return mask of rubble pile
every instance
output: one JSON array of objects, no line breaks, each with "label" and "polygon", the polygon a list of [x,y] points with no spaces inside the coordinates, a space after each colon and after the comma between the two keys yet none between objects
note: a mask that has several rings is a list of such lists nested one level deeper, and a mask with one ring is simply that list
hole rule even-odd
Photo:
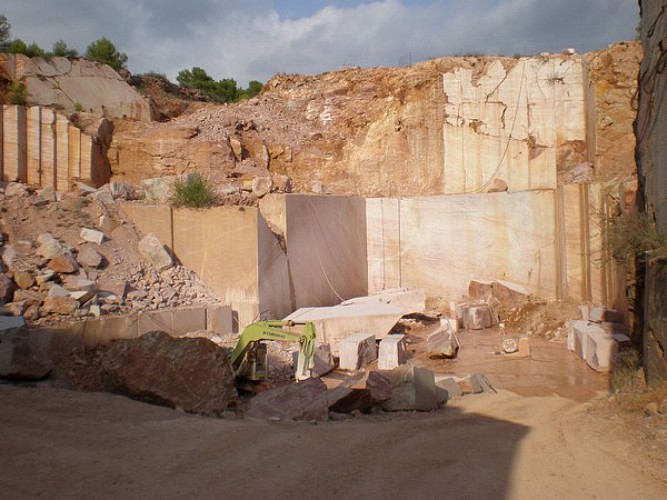
[{"label": "rubble pile", "polygon": [[109,187],[63,195],[47,188],[38,191],[19,183],[9,183],[0,193],[2,236],[0,243],[2,274],[0,274],[0,303],[5,314],[24,317],[31,325],[46,325],[74,319],[97,318],[103,315],[133,312],[204,303],[217,303],[216,299],[194,273],[175,263],[163,245],[153,237],[140,240],[135,230],[119,213]]}]

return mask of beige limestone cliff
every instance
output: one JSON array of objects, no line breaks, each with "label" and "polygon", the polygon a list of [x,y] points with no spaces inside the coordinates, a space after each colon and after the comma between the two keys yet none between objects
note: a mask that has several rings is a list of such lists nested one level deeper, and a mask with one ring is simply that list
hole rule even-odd
[{"label": "beige limestone cliff", "polygon": [[49,106],[67,113],[82,111],[93,113],[110,118],[125,118],[147,122],[152,120],[150,104],[111,68],[104,64],[84,59],[70,59],[62,57],[55,57],[47,59],[37,57],[31,58],[21,54],[11,54],[1,53],[0,58],[0,79],[22,81],[26,86],[28,103],[32,105]]},{"label": "beige limestone cliff", "polygon": [[267,85],[260,96],[234,105],[212,106],[164,124],[119,126],[109,153],[113,174],[130,180],[200,170],[220,182],[267,170],[290,176],[297,191],[381,197],[401,197],[487,191],[492,185],[506,185],[509,191],[553,188],[568,181],[571,171],[583,168],[585,181],[626,180],[631,174],[624,168],[633,148],[631,94],[635,92],[639,49],[636,43],[624,43],[584,56],[564,54],[516,58],[488,57],[440,58],[407,67],[339,70],[317,76],[277,75]]}]

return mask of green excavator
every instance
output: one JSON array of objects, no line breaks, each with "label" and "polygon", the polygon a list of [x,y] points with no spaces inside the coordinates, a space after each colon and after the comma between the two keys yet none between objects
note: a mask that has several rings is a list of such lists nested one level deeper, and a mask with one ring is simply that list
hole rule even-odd
[{"label": "green excavator", "polygon": [[[267,380],[267,354],[266,345],[261,341],[270,340],[279,340],[296,342],[300,343],[295,377],[297,381],[308,379],[314,364],[315,336],[315,325],[311,322],[299,323],[292,321],[260,321],[248,325],[243,331],[235,348],[230,357],[232,368],[236,376],[255,381]],[[290,330],[295,327],[302,327],[300,332]]]}]

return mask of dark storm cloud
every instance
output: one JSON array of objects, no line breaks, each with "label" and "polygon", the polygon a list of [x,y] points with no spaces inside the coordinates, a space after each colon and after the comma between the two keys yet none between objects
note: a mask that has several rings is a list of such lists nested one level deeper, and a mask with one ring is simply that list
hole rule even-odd
[{"label": "dark storm cloud", "polygon": [[373,1],[341,0],[337,2],[294,0],[260,0],[239,2],[234,0],[108,0],[104,2],[85,0],[10,0],[4,2],[0,9],[11,21],[13,35],[48,48],[59,38],[81,51],[93,40],[106,36],[128,55],[131,71],[161,71],[173,78],[180,69],[202,66],[215,78],[233,77],[243,84],[251,79],[266,80],[278,72],[316,73],[335,69],[344,63],[368,66],[405,64],[427,58],[466,52],[494,54],[531,53],[573,47],[579,50],[592,50],[618,40],[633,38],[639,10],[635,0],[439,0],[393,0]]}]

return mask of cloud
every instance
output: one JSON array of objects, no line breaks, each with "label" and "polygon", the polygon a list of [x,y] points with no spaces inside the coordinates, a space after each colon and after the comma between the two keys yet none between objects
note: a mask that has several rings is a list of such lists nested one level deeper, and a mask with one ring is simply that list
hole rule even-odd
[{"label": "cloud", "polygon": [[12,22],[12,35],[49,49],[55,40],[62,39],[82,52],[91,41],[107,35],[129,58],[129,67],[133,72],[160,71],[173,79],[180,69],[201,66],[216,79],[232,77],[244,85],[251,79],[265,81],[276,73],[318,73],[335,69],[344,64],[367,66],[391,66],[439,56],[468,52],[495,54],[533,53],[574,47],[581,51],[595,49],[617,40],[632,38],[638,18],[638,6],[630,0],[564,0],[557,2],[534,0],[384,0],[369,1],[341,0],[337,2],[290,0],[254,0],[248,3],[229,0],[108,0],[102,3],[83,0],[33,0],[13,3],[0,9]]}]

